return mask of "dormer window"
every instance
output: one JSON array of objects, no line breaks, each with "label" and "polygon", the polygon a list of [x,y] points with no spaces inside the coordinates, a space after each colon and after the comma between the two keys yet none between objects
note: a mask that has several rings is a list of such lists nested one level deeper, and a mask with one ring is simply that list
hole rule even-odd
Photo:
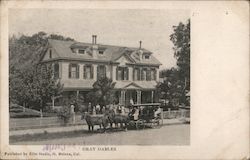
[{"label": "dormer window", "polygon": [[144,55],[144,59],[150,59],[150,55]]},{"label": "dormer window", "polygon": [[85,54],[85,50],[81,49],[79,49],[78,52],[80,54]]},{"label": "dormer window", "polygon": [[102,55],[104,54],[104,51],[103,50],[99,50],[99,54]]}]

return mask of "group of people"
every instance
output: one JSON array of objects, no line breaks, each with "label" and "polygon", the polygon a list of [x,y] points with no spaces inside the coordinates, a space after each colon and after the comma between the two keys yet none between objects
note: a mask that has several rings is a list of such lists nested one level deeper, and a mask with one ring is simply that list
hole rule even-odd
[{"label": "group of people", "polygon": [[114,105],[104,106],[100,107],[102,106],[99,104],[92,106],[91,103],[89,103],[88,108],[88,113],[92,114],[93,115],[99,114],[103,114],[107,112],[108,111],[112,110],[117,114],[124,114],[124,116],[127,112],[126,113],[126,108],[122,105],[117,105],[119,106]]},{"label": "group of people", "polygon": [[150,115],[151,117],[149,118],[155,118],[159,117],[161,112],[161,108],[159,106],[156,108],[155,108],[148,106],[146,107],[142,106],[138,106],[130,105],[129,108],[127,108],[123,105],[116,105],[102,106],[101,108],[100,104],[99,104],[92,106],[90,102],[88,108],[88,113],[92,114],[93,115],[99,114],[103,114],[109,111],[113,110],[115,114],[128,115],[131,120],[135,120],[135,121],[144,116],[146,116]]},{"label": "group of people", "polygon": [[146,107],[142,106],[138,107],[139,106],[133,106],[130,112],[129,111],[129,116],[131,120],[137,120],[141,118],[144,119],[146,115],[148,119],[149,118],[159,118],[161,113],[161,108],[159,106],[156,108],[151,107],[153,106],[146,106],[148,107],[144,106]]}]

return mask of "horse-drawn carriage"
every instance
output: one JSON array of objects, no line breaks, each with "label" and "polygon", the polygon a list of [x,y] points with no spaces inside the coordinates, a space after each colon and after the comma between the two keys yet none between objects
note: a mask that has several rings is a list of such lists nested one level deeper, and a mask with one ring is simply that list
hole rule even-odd
[{"label": "horse-drawn carriage", "polygon": [[129,126],[132,126],[136,128],[137,129],[144,129],[145,127],[149,127],[160,126],[160,124],[163,124],[162,117],[162,110],[160,107],[160,103],[148,103],[146,104],[136,104],[132,106],[133,108],[135,107],[139,109],[139,114],[138,119],[130,119]]},{"label": "horse-drawn carriage", "polygon": [[[146,127],[160,126],[162,118],[162,110],[160,107],[160,103],[149,103],[147,104],[140,104],[132,105],[129,112],[127,113],[120,113],[118,114],[113,111],[115,110],[107,110],[105,113],[97,115],[91,115],[87,113],[82,117],[82,119],[84,118],[88,124],[89,130],[93,129],[95,125],[99,125],[101,130],[102,127],[105,130],[110,123],[110,128],[113,128],[112,124],[116,124],[115,125],[117,128],[119,123],[121,128],[125,127],[125,129],[130,128],[143,129]],[[135,118],[136,114],[132,111],[136,109],[138,113],[137,118]]]}]

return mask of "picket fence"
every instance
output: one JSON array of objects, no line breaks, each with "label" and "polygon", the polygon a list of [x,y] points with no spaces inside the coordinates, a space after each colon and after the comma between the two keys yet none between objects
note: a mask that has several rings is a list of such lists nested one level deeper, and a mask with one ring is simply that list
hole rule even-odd
[{"label": "picket fence", "polygon": [[[20,129],[37,128],[46,127],[50,127],[64,125],[62,121],[57,117],[40,117],[38,118],[10,118],[9,124],[10,130]],[[75,118],[75,123],[71,118],[67,125],[78,125],[85,124],[87,123],[83,120],[81,120],[81,115],[76,115]]]},{"label": "picket fence", "polygon": [[[62,121],[56,117],[41,117],[39,118],[10,118],[9,124],[10,130],[25,129],[39,128],[46,127],[50,127],[63,125]],[[185,118],[190,118],[190,111],[188,110],[180,110],[176,111],[164,111],[163,114],[163,119]],[[81,115],[76,115],[75,118],[75,122],[71,119],[67,125],[84,125],[87,123],[83,120],[81,120]]]}]

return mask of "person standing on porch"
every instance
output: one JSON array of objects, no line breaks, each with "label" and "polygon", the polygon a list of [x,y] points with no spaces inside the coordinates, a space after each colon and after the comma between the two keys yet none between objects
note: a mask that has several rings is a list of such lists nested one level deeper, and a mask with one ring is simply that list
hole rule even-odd
[{"label": "person standing on porch", "polygon": [[74,109],[75,107],[72,103],[70,107],[70,111],[72,118],[72,123],[75,124],[75,113]]},{"label": "person standing on porch", "polygon": [[132,98],[130,100],[130,106],[133,106],[134,104],[134,102]]}]

